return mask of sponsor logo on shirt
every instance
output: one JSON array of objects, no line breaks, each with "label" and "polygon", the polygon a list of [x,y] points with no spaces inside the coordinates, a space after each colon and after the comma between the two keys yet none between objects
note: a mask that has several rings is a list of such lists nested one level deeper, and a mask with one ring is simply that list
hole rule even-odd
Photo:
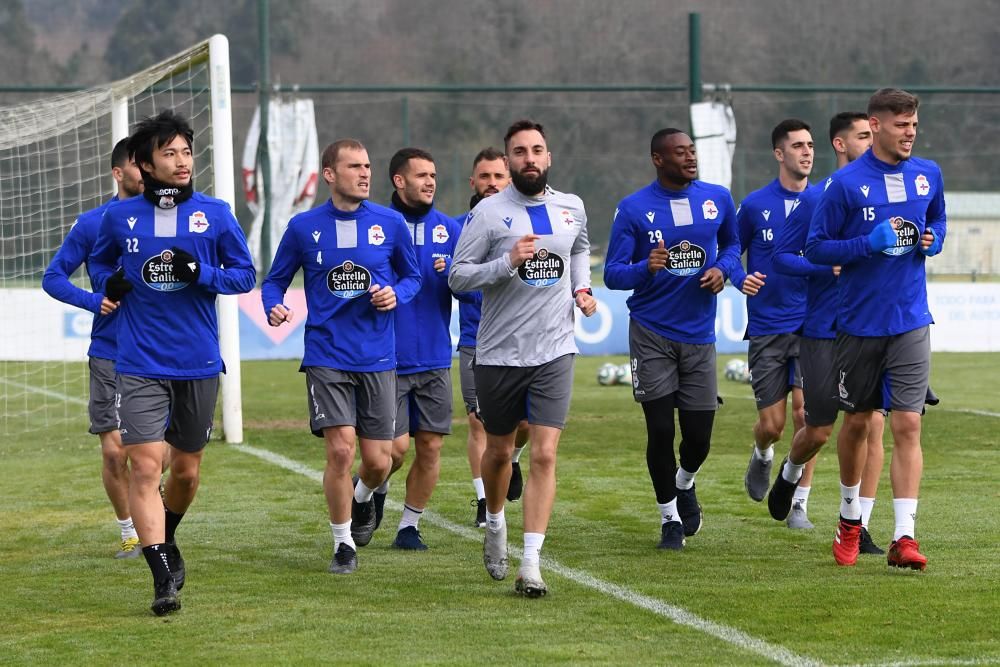
[{"label": "sponsor logo on shirt", "polygon": [[895,245],[882,251],[885,254],[891,256],[899,256],[907,254],[914,250],[920,238],[920,233],[915,223],[898,216],[889,219],[896,233],[897,239]]},{"label": "sponsor logo on shirt", "polygon": [[188,283],[178,280],[174,276],[174,270],[173,265],[174,255],[171,250],[167,249],[145,261],[142,268],[142,276],[145,283],[151,288],[157,291],[164,292],[178,291],[187,287]]},{"label": "sponsor logo on shirt", "polygon": [[339,266],[332,268],[327,275],[327,281],[328,289],[337,297],[347,299],[353,299],[367,293],[373,283],[370,271],[364,267],[348,260]]},{"label": "sponsor logo on shirt", "polygon": [[702,204],[703,215],[704,219],[709,220],[715,220],[718,216],[718,209],[713,200],[707,200]]},{"label": "sponsor logo on shirt", "polygon": [[189,216],[189,233],[204,233],[210,226],[205,213],[201,211],[196,211]]},{"label": "sponsor logo on shirt", "polygon": [[684,240],[668,249],[668,259],[666,267],[667,271],[674,275],[684,277],[695,275],[707,264],[707,252],[701,247]]},{"label": "sponsor logo on shirt", "polygon": [[368,240],[370,245],[382,245],[386,237],[382,227],[379,225],[372,225],[368,230]]},{"label": "sponsor logo on shirt", "polygon": [[432,230],[432,239],[434,243],[446,243],[449,239],[449,235],[446,227],[442,224],[437,224]]},{"label": "sponsor logo on shirt", "polygon": [[923,196],[927,196],[930,191],[930,187],[929,182],[925,175],[921,174],[916,177],[914,182],[918,195]]},{"label": "sponsor logo on shirt", "polygon": [[543,248],[539,248],[534,255],[518,268],[518,275],[523,282],[533,287],[548,287],[559,282],[565,271],[565,263],[562,257]]}]

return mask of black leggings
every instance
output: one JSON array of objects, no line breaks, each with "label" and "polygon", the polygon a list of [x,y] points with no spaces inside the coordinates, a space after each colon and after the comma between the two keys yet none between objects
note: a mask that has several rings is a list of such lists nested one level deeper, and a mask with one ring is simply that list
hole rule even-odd
[{"label": "black leggings", "polygon": [[[673,446],[675,434],[674,417],[675,393],[661,398],[641,403],[645,417],[647,429],[647,447],[646,454],[647,466],[653,485],[657,501],[661,504],[668,503],[676,497],[675,479],[677,466]],[[681,467],[690,472],[697,471],[708,456],[714,419],[715,411],[697,411],[678,409],[678,416],[682,438],[679,448]]]}]

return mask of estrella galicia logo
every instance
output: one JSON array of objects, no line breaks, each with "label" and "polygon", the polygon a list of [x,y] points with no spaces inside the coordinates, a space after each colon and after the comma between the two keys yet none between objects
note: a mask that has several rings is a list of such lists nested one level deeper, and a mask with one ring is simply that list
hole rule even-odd
[{"label": "estrella galicia logo", "polygon": [[919,240],[920,234],[916,224],[901,217],[897,216],[890,219],[891,224],[896,233],[897,238],[895,245],[882,251],[885,254],[891,256],[899,256],[907,254],[914,250]]},{"label": "estrella galicia logo", "polygon": [[548,287],[559,282],[565,271],[565,263],[562,257],[549,251],[542,247],[530,258],[518,268],[518,275],[523,282],[533,287]]},{"label": "estrella galicia logo", "polygon": [[181,290],[188,286],[188,283],[178,280],[174,277],[173,266],[174,253],[169,249],[165,249],[160,253],[146,260],[142,268],[142,276],[145,283],[152,289],[163,292],[169,292]]},{"label": "estrella galicia logo", "polygon": [[685,277],[697,274],[707,264],[707,254],[704,249],[688,241],[684,240],[668,249],[668,262],[666,268],[673,275]]},{"label": "estrella galicia logo", "polygon": [[328,288],[336,297],[347,299],[353,299],[367,293],[372,283],[371,273],[368,269],[348,260],[339,266],[332,268],[328,273],[327,278]]}]

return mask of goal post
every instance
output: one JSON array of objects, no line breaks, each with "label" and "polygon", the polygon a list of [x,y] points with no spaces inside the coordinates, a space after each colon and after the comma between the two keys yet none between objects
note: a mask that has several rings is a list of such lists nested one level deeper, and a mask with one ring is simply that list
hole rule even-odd
[{"label": "goal post", "polygon": [[[0,108],[0,298],[7,308],[18,308],[19,317],[0,318],[0,435],[29,437],[38,434],[50,441],[74,437],[86,430],[88,385],[86,359],[92,315],[50,298],[41,289],[41,277],[78,215],[107,201],[117,190],[110,173],[110,152],[116,142],[128,135],[132,123],[170,107],[187,116],[195,133],[195,189],[225,201],[235,209],[233,142],[228,39],[218,34],[161,62],[115,82]],[[220,350],[228,371],[221,381],[222,431],[227,442],[243,440],[242,425],[238,297],[218,296]],[[82,267],[70,280],[86,290],[90,287]]]}]

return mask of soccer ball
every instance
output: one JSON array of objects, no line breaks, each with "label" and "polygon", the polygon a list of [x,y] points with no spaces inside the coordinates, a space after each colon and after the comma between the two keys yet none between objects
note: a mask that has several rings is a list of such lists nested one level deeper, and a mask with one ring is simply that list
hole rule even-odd
[{"label": "soccer ball", "polygon": [[618,375],[619,367],[611,363],[605,363],[598,369],[597,378],[598,383],[603,386],[610,386],[616,384],[618,381]]},{"label": "soccer ball", "polygon": [[724,377],[729,380],[745,383],[749,383],[750,370],[747,363],[740,359],[731,359],[726,365],[724,373]]},{"label": "soccer ball", "polygon": [[616,367],[616,379],[618,384],[627,385],[632,385],[632,372],[630,363],[627,362]]}]

